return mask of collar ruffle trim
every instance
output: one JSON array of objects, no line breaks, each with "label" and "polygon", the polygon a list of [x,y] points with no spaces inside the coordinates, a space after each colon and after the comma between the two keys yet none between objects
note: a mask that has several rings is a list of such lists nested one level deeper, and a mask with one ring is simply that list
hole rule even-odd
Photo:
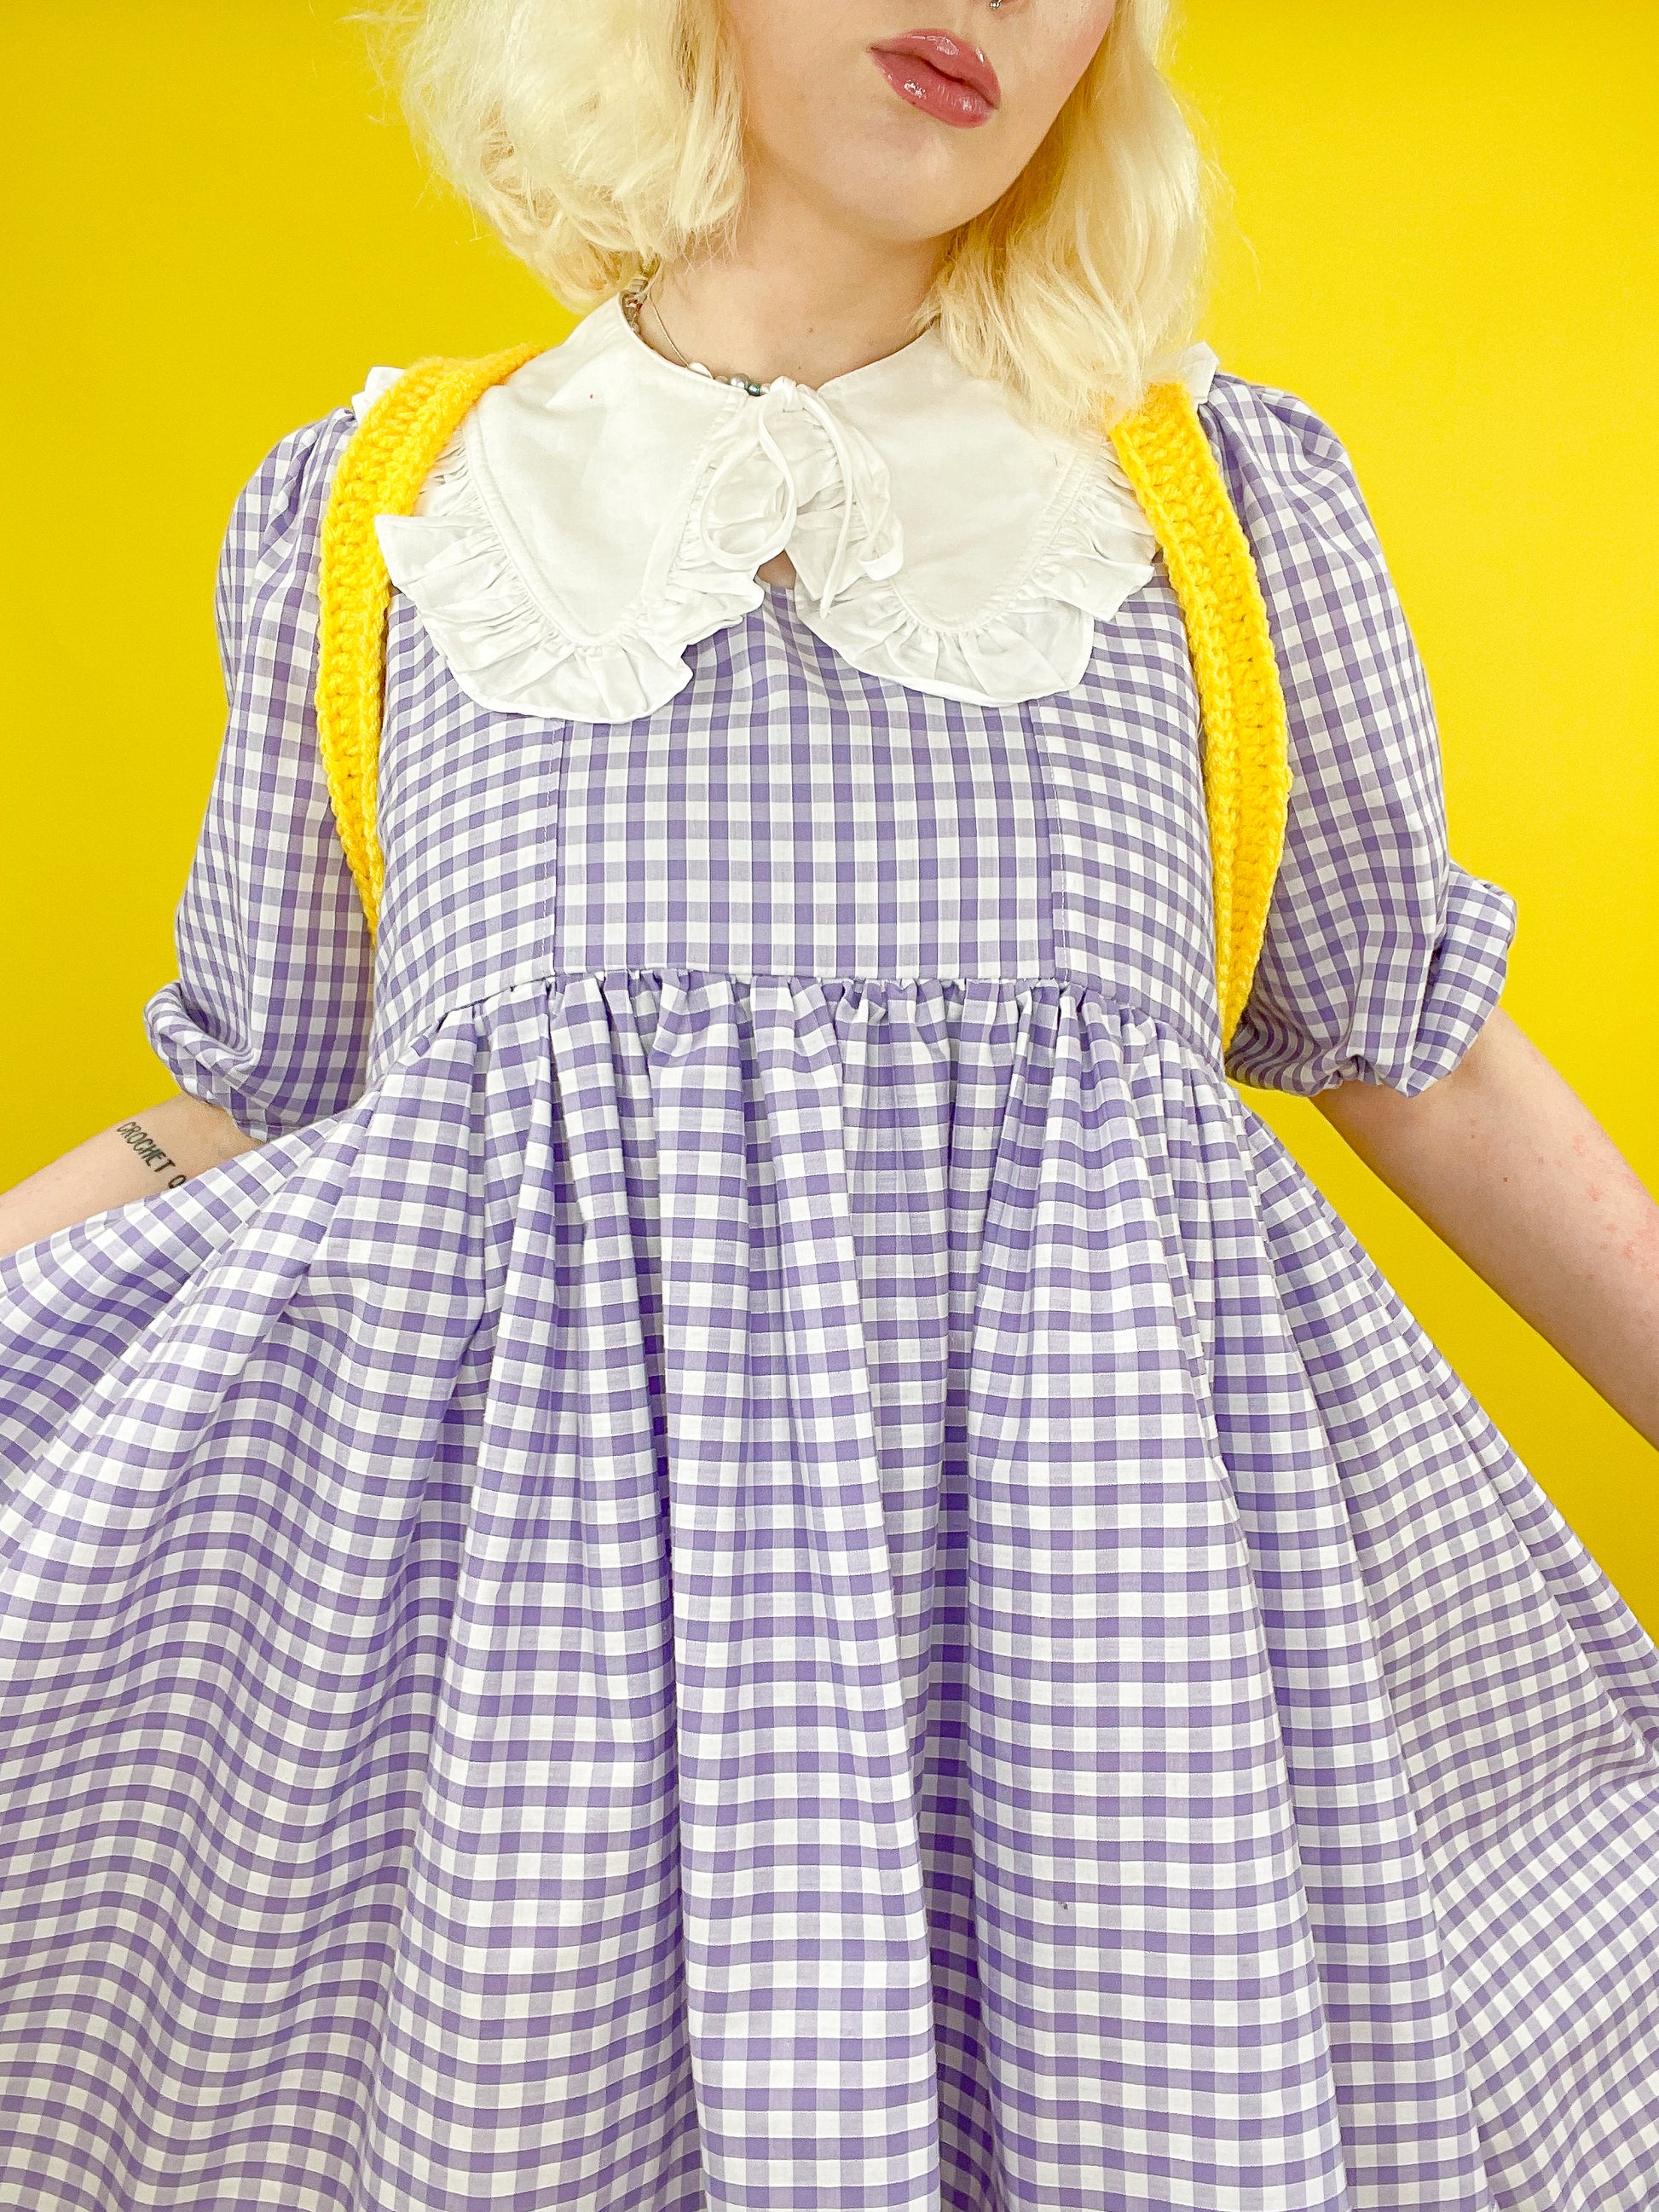
[{"label": "collar ruffle trim", "polygon": [[[427,477],[413,515],[379,517],[376,532],[394,584],[409,597],[463,692],[487,709],[555,719],[623,722],[655,711],[690,680],[684,652],[763,603],[755,568],[787,549],[798,572],[793,602],[802,623],[854,668],[924,692],[982,705],[1009,706],[1076,686],[1088,667],[1096,630],[1153,575],[1157,543],[1110,447],[1086,447],[1025,426],[997,386],[965,375],[934,335],[816,390],[781,380],[758,399],[663,362],[633,331],[615,300],[481,398]],[[1207,398],[1217,357],[1199,345],[1176,366],[1197,402]],[[352,404],[360,416],[401,372],[377,368]]]}]

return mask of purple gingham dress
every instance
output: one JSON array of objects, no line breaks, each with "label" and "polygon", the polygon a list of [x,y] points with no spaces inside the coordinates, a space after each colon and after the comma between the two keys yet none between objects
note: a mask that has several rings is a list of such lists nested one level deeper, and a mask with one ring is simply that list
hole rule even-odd
[{"label": "purple gingham dress", "polygon": [[1223,1066],[1196,705],[1182,620],[1162,571],[1106,623],[1077,689],[1001,709],[965,706],[859,673],[802,626],[784,593],[690,650],[690,682],[665,708],[627,726],[547,721],[473,705],[401,596],[392,604],[380,805],[388,884],[375,970],[319,774],[313,709],[318,526],[348,410],[285,437],[238,501],[219,577],[229,727],[149,1036],[185,1091],[222,1104],[264,1147],[0,1262],[6,1823],[0,2200],[36,2212],[1632,2212],[1659,2199],[1659,1653],[1504,1440],[1230,1077],[1304,1094],[1350,1078],[1417,1092],[1453,1067],[1500,995],[1515,902],[1449,859],[1434,720],[1419,664],[1342,448],[1298,401],[1223,375],[1202,412],[1261,564],[1291,706],[1296,791],[1263,960]]}]

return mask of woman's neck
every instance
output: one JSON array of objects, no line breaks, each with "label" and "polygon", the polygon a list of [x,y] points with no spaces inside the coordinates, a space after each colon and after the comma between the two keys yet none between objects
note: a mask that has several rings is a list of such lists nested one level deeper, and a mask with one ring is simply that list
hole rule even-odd
[{"label": "woman's neck", "polygon": [[812,387],[896,351],[916,335],[916,319],[937,270],[939,247],[933,242],[897,244],[851,235],[798,203],[754,191],[733,243],[720,255],[663,270],[653,281],[641,332],[658,349],[703,363],[717,375],[744,374],[763,383],[785,375]]}]

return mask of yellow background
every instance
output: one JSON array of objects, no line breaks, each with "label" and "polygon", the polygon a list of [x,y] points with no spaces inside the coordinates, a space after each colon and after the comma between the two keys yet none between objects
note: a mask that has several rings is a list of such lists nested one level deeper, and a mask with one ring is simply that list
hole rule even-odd
[{"label": "yellow background", "polygon": [[[1517,896],[1521,919],[1504,1004],[1589,1103],[1652,1188],[1659,1188],[1659,769],[1654,523],[1659,472],[1659,282],[1652,88],[1659,75],[1659,13],[1648,0],[1565,8],[1515,0],[1192,0],[1177,68],[1235,191],[1207,331],[1230,368],[1297,391],[1332,422],[1355,457],[1437,688],[1455,854]],[[214,560],[232,497],[277,436],[350,397],[370,365],[560,336],[564,321],[530,279],[418,170],[365,61],[364,33],[333,0],[108,0],[59,10],[12,0],[1,7],[12,86],[2,154],[11,230],[0,612],[6,789],[0,868],[6,958],[0,1185],[172,1089],[143,1040],[142,1002],[174,972],[170,927],[219,742],[222,708],[210,615]],[[1361,1167],[1310,1105],[1252,1091],[1645,1620],[1659,1631],[1659,1459]]]}]

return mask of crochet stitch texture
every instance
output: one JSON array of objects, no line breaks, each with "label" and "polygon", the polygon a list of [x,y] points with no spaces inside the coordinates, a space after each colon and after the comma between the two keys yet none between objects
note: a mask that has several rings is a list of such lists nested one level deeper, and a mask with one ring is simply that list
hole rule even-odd
[{"label": "crochet stitch texture", "polygon": [[1169,579],[1182,608],[1200,702],[1204,735],[1203,768],[1212,853],[1218,994],[1224,1044],[1230,1042],[1249,994],[1281,854],[1291,782],[1286,714],[1263,596],[1255,562],[1190,395],[1182,384],[1154,386],[1140,408],[1112,433],[1113,442],[1164,553]]},{"label": "crochet stitch texture", "polygon": [[[1157,538],[1186,627],[1204,730],[1202,766],[1212,855],[1218,992],[1224,1050],[1248,1000],[1282,850],[1291,783],[1285,710],[1265,603],[1253,558],[1192,398],[1182,383],[1153,386],[1140,406],[1110,431],[1111,441]],[[433,356],[415,362],[369,410],[341,456],[324,519],[319,582],[319,666],[315,698],[319,744],[338,831],[374,937],[384,878],[376,817],[386,629],[392,586],[374,527],[377,514],[409,514],[437,457],[482,393],[543,349],[532,342],[470,361]]]},{"label": "crochet stitch texture", "polygon": [[422,358],[370,407],[340,457],[323,520],[319,569],[319,671],[315,696],[319,741],[337,828],[372,934],[376,933],[384,872],[376,823],[386,627],[392,585],[373,526],[378,514],[409,514],[439,453],[480,395],[543,349],[528,343],[477,359]]}]

